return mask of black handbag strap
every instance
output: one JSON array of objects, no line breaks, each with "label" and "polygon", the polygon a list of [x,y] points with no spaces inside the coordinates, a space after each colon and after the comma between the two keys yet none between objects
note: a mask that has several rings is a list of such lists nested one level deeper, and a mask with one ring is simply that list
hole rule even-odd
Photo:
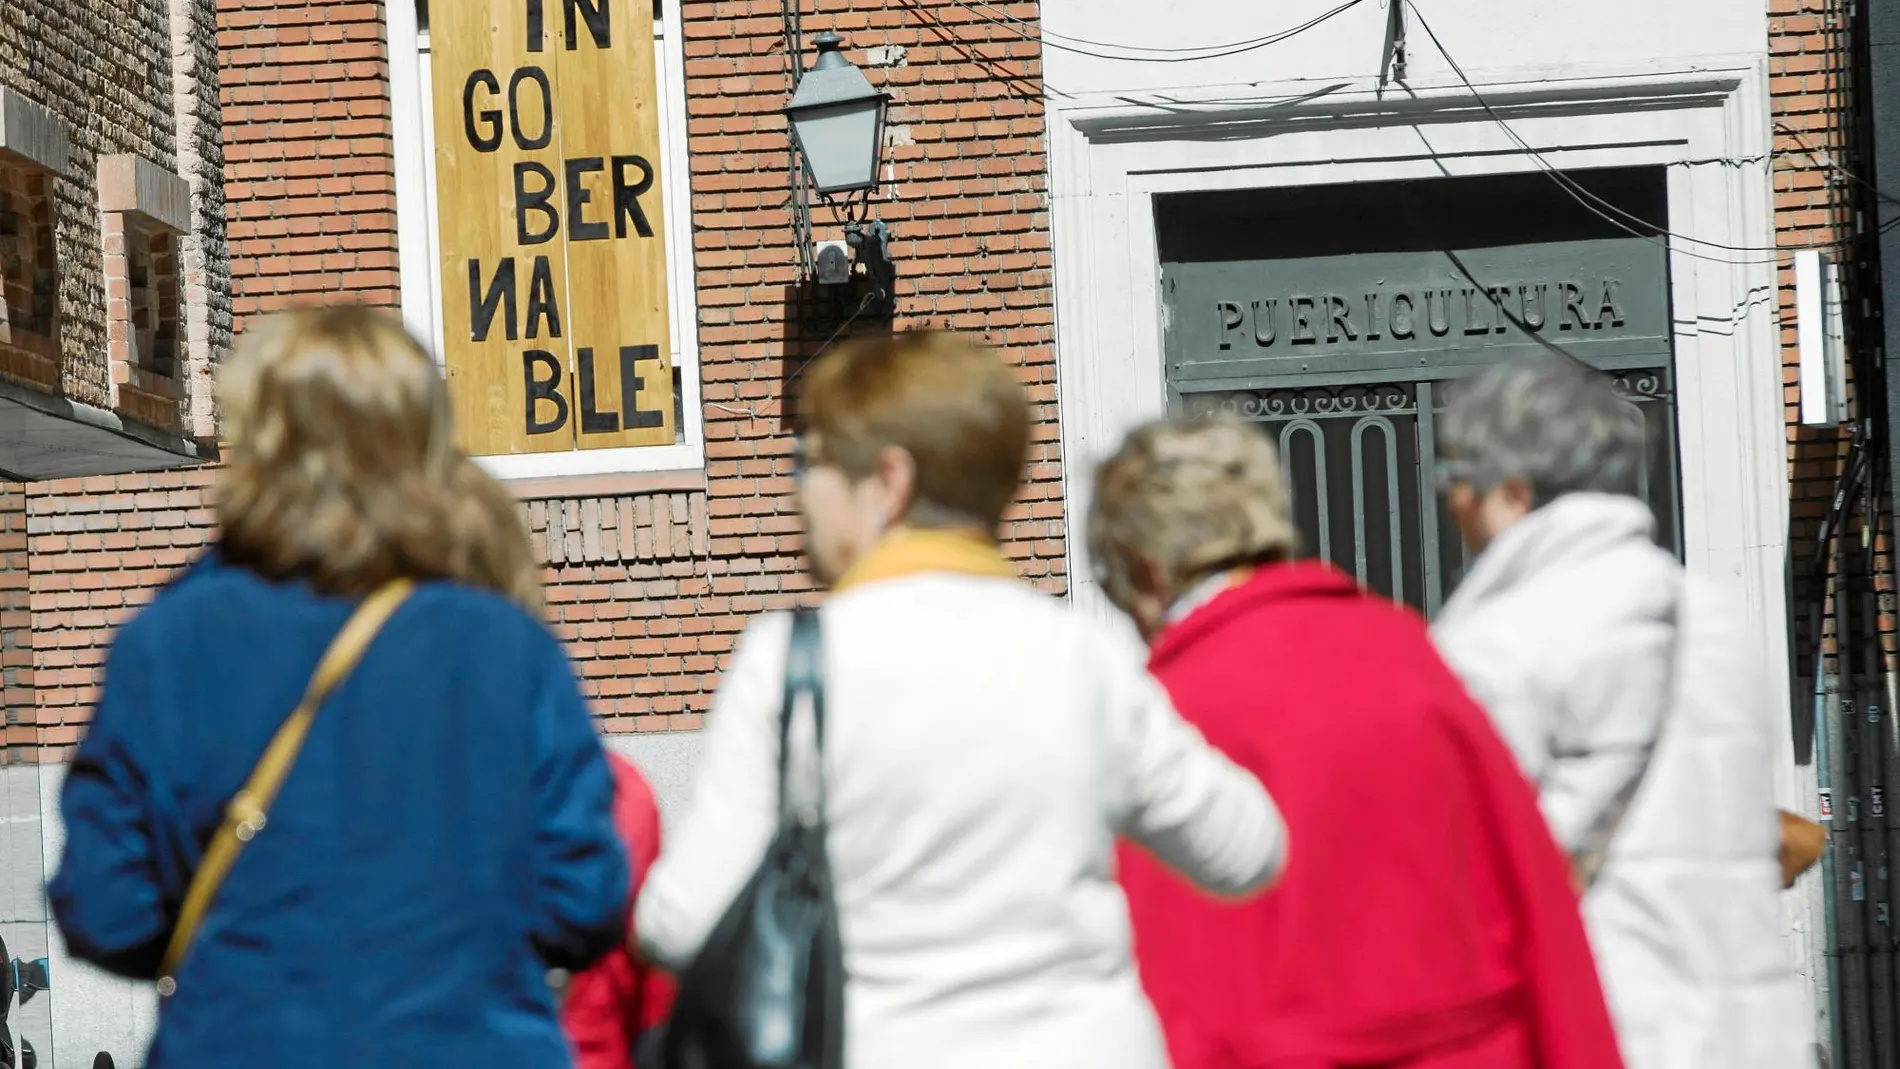
[{"label": "black handbag strap", "polygon": [[824,738],[824,691],[821,635],[817,609],[801,608],[793,612],[781,713],[778,762],[780,815],[782,820],[793,817],[788,781],[789,760],[791,745],[791,725],[801,697],[809,698],[813,726],[815,777],[813,810],[800,816],[808,827],[823,823],[825,812],[825,778],[823,772]]}]

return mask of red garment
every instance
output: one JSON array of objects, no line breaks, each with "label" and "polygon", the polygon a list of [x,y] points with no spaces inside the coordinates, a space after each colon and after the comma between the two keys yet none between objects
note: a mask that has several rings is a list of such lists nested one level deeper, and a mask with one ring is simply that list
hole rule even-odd
[{"label": "red garment", "polygon": [[[588,970],[571,977],[562,1008],[562,1024],[574,1051],[576,1069],[631,1069],[634,1047],[643,1032],[666,1019],[674,994],[671,978],[657,969],[638,961],[628,949],[616,950]],[[609,753],[615,780],[614,823],[629,852],[633,873],[628,922],[629,946],[632,938],[632,902],[637,899],[639,885],[659,853],[661,832],[659,809],[650,786],[634,764]]]},{"label": "red garment", "polygon": [[1143,852],[1124,844],[1120,857],[1142,978],[1163,1023],[1175,1069],[1620,1069],[1621,1061],[1563,856],[1548,833],[1531,787],[1484,715],[1438,658],[1417,616],[1360,590],[1331,566],[1303,563],[1268,566],[1161,633],[1150,662],[1186,719],[1266,785],[1289,825],[1289,868],[1266,895],[1238,904],[1211,901]]}]

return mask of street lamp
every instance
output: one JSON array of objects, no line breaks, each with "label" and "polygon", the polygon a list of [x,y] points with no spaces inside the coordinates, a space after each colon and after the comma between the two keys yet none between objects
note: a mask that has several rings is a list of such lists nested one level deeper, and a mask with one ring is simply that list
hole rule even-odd
[{"label": "street lamp", "polygon": [[889,96],[873,87],[861,71],[841,53],[842,40],[836,33],[824,32],[815,39],[819,57],[799,81],[792,98],[783,109],[813,188],[822,196],[874,190],[879,182],[885,117]]}]

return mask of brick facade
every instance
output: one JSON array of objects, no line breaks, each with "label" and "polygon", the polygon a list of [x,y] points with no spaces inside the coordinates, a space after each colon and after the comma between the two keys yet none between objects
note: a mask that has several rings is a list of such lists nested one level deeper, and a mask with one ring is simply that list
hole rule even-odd
[{"label": "brick facade", "polygon": [[[1800,425],[1793,250],[1817,247],[1842,267],[1844,289],[1863,296],[1873,277],[1855,250],[1856,195],[1866,192],[1857,171],[1863,139],[1857,125],[1851,33],[1852,8],[1848,0],[1769,0],[1770,89],[1775,155],[1773,174],[1778,244],[1782,247],[1777,298],[1782,334],[1790,475],[1790,540],[1798,674],[1812,674],[1808,617],[1816,599],[1832,592],[1829,574],[1816,574],[1811,564],[1814,544],[1847,452],[1847,428],[1810,428]],[[1895,642],[1886,537],[1877,535],[1880,552],[1874,577],[1882,593],[1880,628],[1889,665],[1893,664]],[[1879,338],[1853,337],[1853,308],[1849,308],[1849,346],[1879,346]],[[1825,631],[1831,648],[1833,625],[1829,620]]]},{"label": "brick facade", "polygon": [[[798,285],[788,208],[788,146],[779,109],[790,89],[778,1],[699,0],[668,21],[684,32],[692,189],[666,192],[692,198],[707,464],[703,471],[595,489],[583,479],[523,505],[547,577],[551,624],[564,637],[607,731],[675,730],[696,727],[736,636],[753,613],[791,604],[807,591],[792,489],[787,404],[801,369],[850,311]],[[806,17],[806,37],[828,28],[844,34],[855,56],[882,46],[870,76],[894,95],[890,117],[895,194],[876,210],[895,229],[894,257],[902,266],[895,328],[934,325],[973,333],[1008,348],[1040,412],[1029,486],[1009,521],[1008,550],[1025,575],[1053,593],[1065,590],[1061,470],[1055,408],[1052,297],[1037,47],[951,3],[925,2],[905,12],[868,0]],[[218,0],[226,211],[234,323],[299,303],[348,300],[389,307],[399,303],[387,47],[380,4],[336,0]],[[211,531],[206,492],[212,471],[45,482],[22,489],[31,558],[32,688],[38,759],[58,759],[80,736],[111,631],[204,543]],[[1034,4],[1014,4],[1011,13],[1033,18]]]},{"label": "brick facade", "polygon": [[[565,639],[608,731],[670,730],[696,727],[733,640],[749,615],[805,595],[790,472],[787,404],[803,365],[850,311],[797,284],[780,107],[790,86],[778,0],[688,0],[673,25],[684,32],[706,462],[704,472],[592,489],[581,481],[523,505],[546,572],[552,623]],[[1041,411],[1029,487],[1010,520],[1009,550],[1027,575],[1053,593],[1066,588],[1038,46],[954,3],[925,0],[901,6],[859,0],[805,16],[805,34],[834,29],[894,98],[889,121],[895,191],[874,210],[893,227],[900,273],[896,327],[936,325],[975,333],[1008,348]],[[381,4],[348,0],[217,0],[224,126],[225,216],[233,269],[232,322],[303,302],[353,300],[392,307],[398,302],[392,124]],[[36,484],[21,491],[32,558],[32,681],[46,758],[76,739],[110,631],[210,535],[203,471]],[[1845,106],[1835,91],[1837,0],[1771,0],[1778,237],[1785,248],[1838,240],[1845,207],[1833,166]],[[1780,299],[1785,333],[1795,545],[1811,538],[1840,460],[1841,435],[1797,428],[1791,274],[1784,263]],[[1034,3],[1012,3],[1006,13],[1033,21]]]},{"label": "brick facade", "polygon": [[232,262],[234,326],[240,332],[247,317],[300,304],[349,299],[386,307],[398,305],[397,242],[390,90],[381,3],[356,0],[216,0],[222,107],[226,228]]}]

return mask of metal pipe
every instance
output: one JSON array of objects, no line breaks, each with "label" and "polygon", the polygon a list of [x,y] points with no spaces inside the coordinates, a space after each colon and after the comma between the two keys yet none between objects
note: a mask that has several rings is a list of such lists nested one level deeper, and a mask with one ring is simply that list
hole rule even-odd
[{"label": "metal pipe", "polygon": [[1812,624],[1814,751],[1818,794],[1821,800],[1820,820],[1829,831],[1829,840],[1822,856],[1823,955],[1826,973],[1826,998],[1821,1006],[1825,1026],[1821,1031],[1829,1048],[1837,1052],[1841,1050],[1841,1019],[1833,1007],[1840,993],[1840,968],[1836,941],[1838,937],[1837,868],[1835,860],[1836,846],[1834,833],[1831,768],[1834,759],[1830,751],[1835,733],[1828,726],[1829,711],[1823,655],[1823,612],[1815,611]]}]

